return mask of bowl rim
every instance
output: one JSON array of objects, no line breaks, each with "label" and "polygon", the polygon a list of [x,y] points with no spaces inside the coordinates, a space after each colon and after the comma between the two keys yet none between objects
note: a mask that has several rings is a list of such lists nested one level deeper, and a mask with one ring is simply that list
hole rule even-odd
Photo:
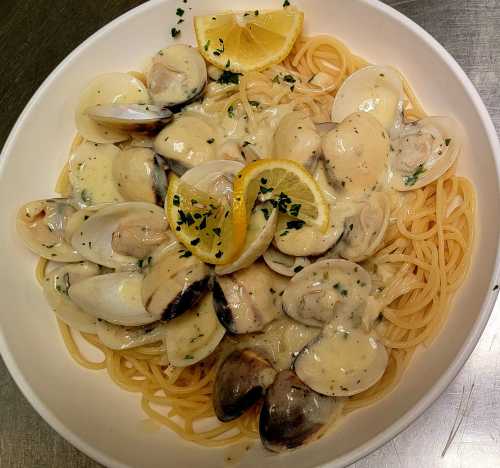
[{"label": "bowl rim", "polygon": [[[393,424],[379,434],[353,450],[338,458],[326,462],[331,466],[343,466],[353,463],[366,456],[391,440],[404,430],[428,409],[439,397],[456,376],[473,352],[490,317],[498,294],[493,291],[494,285],[500,281],[500,234],[497,241],[494,271],[490,280],[489,293],[484,299],[478,318],[456,356],[445,371],[422,398]],[[477,90],[464,71],[447,50],[425,30],[403,14],[379,0],[356,0],[368,8],[372,8],[391,18],[423,39],[445,62],[459,81],[477,109],[481,123],[488,136],[488,142],[492,149],[498,178],[500,182],[500,144],[497,133],[490,116]],[[77,435],[42,402],[26,380],[14,357],[10,352],[0,322],[0,353],[11,376],[24,396],[39,415],[62,437],[79,450],[94,460],[111,468],[132,468],[89,444]],[[124,13],[105,25],[86,39],[61,61],[42,83],[26,105],[11,130],[0,155],[0,179],[3,173],[4,166],[20,127],[41,95],[58,74],[63,72],[67,64],[76,59],[82,50],[97,39],[138,13],[155,7],[165,0],[151,0]]]}]

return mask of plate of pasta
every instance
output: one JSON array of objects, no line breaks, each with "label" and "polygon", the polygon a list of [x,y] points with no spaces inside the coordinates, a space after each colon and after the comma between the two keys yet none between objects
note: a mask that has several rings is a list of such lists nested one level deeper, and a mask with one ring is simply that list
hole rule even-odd
[{"label": "plate of pasta", "polygon": [[492,123],[472,84],[447,52],[419,27],[384,4],[372,1],[235,1],[229,12],[223,1],[150,1],[108,24],[69,55],[37,91],[13,129],[2,153],[0,196],[3,220],[1,288],[0,351],[16,382],[38,412],[71,443],[105,466],[158,467],[170,463],[185,466],[316,466],[330,461],[334,467],[351,463],[388,441],[420,415],[443,391],[470,355],[489,317],[497,291],[499,222],[487,212],[499,197],[500,150]]}]

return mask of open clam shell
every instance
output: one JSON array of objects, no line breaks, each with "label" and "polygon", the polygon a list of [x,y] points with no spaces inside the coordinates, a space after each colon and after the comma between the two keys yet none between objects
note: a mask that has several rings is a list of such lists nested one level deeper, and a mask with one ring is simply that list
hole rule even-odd
[{"label": "open clam shell", "polygon": [[74,249],[84,258],[95,263],[111,268],[123,270],[132,270],[137,269],[139,260],[145,258],[157,247],[168,238],[168,225],[163,210],[155,205],[138,202],[126,202],[110,205],[106,205],[90,216],[75,230],[71,238],[71,243]]},{"label": "open clam shell", "polygon": [[368,272],[355,263],[345,260],[321,260],[305,268],[291,279],[283,295],[283,309],[287,315],[296,320],[309,326],[321,327],[335,319],[341,319],[351,314],[359,308],[363,306],[371,291],[371,278]]},{"label": "open clam shell", "polygon": [[403,101],[404,97],[402,80],[398,71],[391,67],[383,66],[367,66],[355,72],[346,79],[338,91],[333,104],[331,116],[333,122],[341,122],[349,115],[356,112],[367,112],[377,119],[391,136],[398,131],[402,121]]},{"label": "open clam shell", "polygon": [[46,259],[61,262],[74,262],[82,260],[82,256],[71,245],[66,239],[65,234],[65,230],[71,217],[76,213],[76,208],[70,199],[51,199],[32,201],[22,206],[17,213],[16,222],[17,233],[28,248],[36,254]]},{"label": "open clam shell", "polygon": [[143,133],[149,133],[157,131],[164,127],[173,118],[173,114],[168,108],[149,104],[113,104],[102,104],[90,107],[85,110],[86,115],[96,122],[106,127],[128,132]]},{"label": "open clam shell", "polygon": [[409,124],[403,128],[398,138],[391,140],[390,162],[392,174],[390,180],[391,186],[397,190],[402,191],[415,190],[431,183],[441,176],[452,166],[461,150],[462,140],[459,124],[453,118],[441,116],[430,116]]},{"label": "open clam shell", "polygon": [[204,90],[207,82],[207,68],[204,60],[197,50],[189,45],[181,44],[176,44],[162,49],[152,58],[151,63],[147,72],[147,82],[149,92],[155,104],[162,106],[173,107],[180,106],[200,97]]}]

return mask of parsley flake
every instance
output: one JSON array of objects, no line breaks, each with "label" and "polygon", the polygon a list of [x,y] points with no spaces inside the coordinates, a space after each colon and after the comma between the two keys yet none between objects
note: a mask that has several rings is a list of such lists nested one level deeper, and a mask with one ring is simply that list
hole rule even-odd
[{"label": "parsley flake", "polygon": [[217,82],[223,84],[239,84],[239,76],[243,74],[239,73],[234,73],[228,70],[224,70]]},{"label": "parsley flake", "polygon": [[291,220],[293,221],[288,221],[286,226],[287,226],[288,229],[293,229],[298,230],[302,228],[305,224],[306,223],[302,220]]},{"label": "parsley flake", "polygon": [[406,186],[414,186],[417,181],[420,175],[422,175],[425,171],[425,167],[424,169],[423,164],[420,164],[412,175],[403,177]]}]

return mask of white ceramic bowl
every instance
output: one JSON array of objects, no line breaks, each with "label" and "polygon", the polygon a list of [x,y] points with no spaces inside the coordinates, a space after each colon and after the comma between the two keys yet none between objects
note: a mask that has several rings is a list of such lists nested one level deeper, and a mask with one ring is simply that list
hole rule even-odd
[{"label": "white ceramic bowl", "polygon": [[[145,431],[138,396],[127,393],[112,384],[106,373],[83,370],[70,359],[64,348],[52,315],[33,276],[35,259],[16,238],[14,220],[17,207],[30,200],[50,196],[58,173],[64,162],[75,131],[73,115],[79,92],[88,80],[99,73],[140,68],[148,56],[171,41],[169,31],[174,22],[177,2],[166,0],[149,2],[113,21],[80,46],[50,75],[30,101],[14,128],[4,148],[1,161],[0,210],[2,217],[0,252],[3,263],[0,273],[0,351],[13,377],[29,401],[51,426],[83,452],[107,466],[128,466],[146,468],[170,466],[221,466],[226,452],[222,450],[202,449],[185,442],[166,429],[152,433]],[[471,353],[487,321],[494,302],[493,284],[498,281],[498,254],[499,222],[495,212],[500,199],[498,174],[500,151],[494,128],[474,87],[450,55],[423,30],[391,8],[372,0],[304,0],[293,2],[304,8],[306,32],[334,34],[359,54],[376,63],[393,65],[404,71],[429,113],[449,114],[461,121],[467,133],[465,150],[458,170],[473,180],[478,192],[478,230],[472,269],[466,282],[457,296],[445,329],[430,348],[417,354],[398,389],[379,404],[349,416],[335,430],[318,442],[290,454],[275,457],[257,446],[243,457],[241,466],[308,467],[332,461],[331,466],[343,466],[365,455],[393,437],[424,411],[448,385]],[[190,21],[192,14],[203,14],[228,8],[225,0],[189,0],[181,40],[195,43]],[[280,8],[283,0],[256,1],[232,0],[231,9]]]}]

